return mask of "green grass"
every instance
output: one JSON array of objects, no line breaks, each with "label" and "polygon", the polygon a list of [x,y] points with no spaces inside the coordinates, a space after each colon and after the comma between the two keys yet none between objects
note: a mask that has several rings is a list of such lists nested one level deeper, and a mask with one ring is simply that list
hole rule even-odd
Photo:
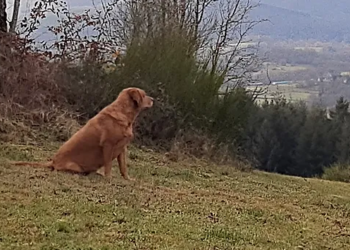
[{"label": "green grass", "polygon": [[63,249],[202,249],[350,249],[350,185],[322,180],[297,178],[259,172],[240,172],[229,166],[216,166],[200,161],[190,160],[179,162],[168,161],[160,154],[132,149],[130,153],[130,176],[137,178],[136,182],[123,181],[115,167],[111,183],[98,175],[80,176],[37,168],[11,166],[5,162],[7,158],[18,159],[46,159],[57,145],[37,147],[6,145],[0,149],[0,219],[0,249],[40,249],[44,250]]}]

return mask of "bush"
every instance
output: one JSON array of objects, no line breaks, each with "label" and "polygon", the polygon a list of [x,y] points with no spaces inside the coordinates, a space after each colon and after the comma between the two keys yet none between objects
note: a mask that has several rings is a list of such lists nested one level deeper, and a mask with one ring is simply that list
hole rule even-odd
[{"label": "bush", "polygon": [[[27,44],[16,35],[9,34],[3,35],[0,39],[0,119],[0,141],[8,141],[25,142],[29,140],[38,141],[39,139],[33,131],[45,129],[49,129],[52,134],[60,130],[65,132],[66,122],[73,123],[72,121],[76,118],[74,112],[71,112],[61,85],[56,77],[60,71],[58,64],[48,62],[44,53],[37,53],[27,48]],[[61,135],[56,136],[61,138]]]},{"label": "bush", "polygon": [[56,81],[55,77],[57,72],[57,65],[46,61],[43,54],[34,52],[26,49],[25,45],[20,38],[16,36],[9,35],[0,38],[0,73],[1,77],[0,86],[0,98],[4,104],[15,103],[17,107],[21,106],[28,110],[37,110],[51,108],[53,103],[57,105],[55,107],[66,104],[65,100],[60,88]]},{"label": "bush", "polygon": [[322,178],[327,180],[345,182],[350,183],[350,169],[349,165],[338,164],[334,164],[334,165],[324,168],[324,173],[322,174]]},{"label": "bush", "polygon": [[[204,69],[197,61],[195,53],[189,54],[187,49],[192,46],[190,41],[178,31],[161,37],[152,37],[136,45],[132,44],[127,48],[125,56],[119,61],[121,66],[114,71],[106,74],[98,63],[84,63],[71,67],[65,67],[62,75],[61,82],[64,87],[68,102],[79,112],[84,114],[86,118],[90,118],[106,105],[114,100],[121,90],[126,87],[133,86],[142,88],[156,100],[154,107],[146,112],[142,113],[136,124],[136,141],[145,145],[170,150],[174,148],[174,144],[188,144],[178,147],[194,153],[198,156],[208,155],[209,148],[218,155],[219,151],[214,149],[220,144],[230,145],[232,155],[235,148],[244,138],[244,129],[248,121],[250,111],[255,105],[251,96],[242,88],[238,88],[231,92],[221,95],[217,93],[224,80],[215,72]],[[198,138],[202,138],[203,143],[198,143]]]}]

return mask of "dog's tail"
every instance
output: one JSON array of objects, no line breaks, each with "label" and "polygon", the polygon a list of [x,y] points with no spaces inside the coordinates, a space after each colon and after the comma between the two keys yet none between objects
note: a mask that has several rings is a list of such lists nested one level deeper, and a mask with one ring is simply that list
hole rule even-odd
[{"label": "dog's tail", "polygon": [[25,165],[35,167],[49,168],[53,168],[53,162],[51,161],[49,162],[44,163],[42,162],[11,162],[11,164],[19,166],[27,166]]}]

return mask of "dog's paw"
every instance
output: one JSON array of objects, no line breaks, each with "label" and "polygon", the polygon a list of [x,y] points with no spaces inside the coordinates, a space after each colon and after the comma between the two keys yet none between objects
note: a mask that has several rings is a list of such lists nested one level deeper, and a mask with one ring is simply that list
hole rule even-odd
[{"label": "dog's paw", "polygon": [[128,181],[135,182],[136,180],[135,179],[128,176],[125,176],[124,179]]},{"label": "dog's paw", "polygon": [[103,167],[99,169],[96,171],[96,175],[97,174],[101,176],[105,176],[104,169]]},{"label": "dog's paw", "polygon": [[111,182],[112,180],[112,175],[110,174],[105,175],[107,174],[104,175],[104,176],[108,182]]}]

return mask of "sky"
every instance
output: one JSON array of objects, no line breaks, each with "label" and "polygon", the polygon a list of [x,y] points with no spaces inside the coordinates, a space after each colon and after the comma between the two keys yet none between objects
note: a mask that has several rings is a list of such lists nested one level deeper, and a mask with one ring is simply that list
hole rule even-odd
[{"label": "sky", "polygon": [[[43,20],[41,20],[41,24],[38,30],[34,34],[34,38],[39,41],[50,41],[55,38],[53,38],[51,32],[48,32],[47,27],[53,25],[57,25],[57,17],[54,15],[49,15]],[[66,0],[69,9],[73,12],[78,13],[93,7],[93,0]],[[38,0],[20,0],[20,12],[18,20],[17,27],[19,29],[19,25],[24,16],[28,16],[36,1]],[[12,19],[14,0],[6,0],[7,4],[7,19],[9,23]],[[95,0],[97,3],[101,0]],[[97,6],[100,4],[96,4]]]},{"label": "sky", "polygon": [[[90,0],[67,0],[68,7],[72,9],[85,9],[91,7],[92,7],[92,1]],[[30,12],[30,10],[34,5],[34,3],[38,0],[21,0],[20,9],[20,16],[22,16],[22,17]],[[11,20],[12,16],[14,1],[15,0],[7,0],[7,10],[8,20]]]},{"label": "sky", "polygon": [[[21,14],[23,15],[26,11],[30,9],[30,5],[31,7],[35,1],[33,0],[21,0],[20,9]],[[6,9],[7,13],[8,20],[11,20],[12,16],[14,1],[12,0],[8,0],[6,1],[7,11]]]}]

